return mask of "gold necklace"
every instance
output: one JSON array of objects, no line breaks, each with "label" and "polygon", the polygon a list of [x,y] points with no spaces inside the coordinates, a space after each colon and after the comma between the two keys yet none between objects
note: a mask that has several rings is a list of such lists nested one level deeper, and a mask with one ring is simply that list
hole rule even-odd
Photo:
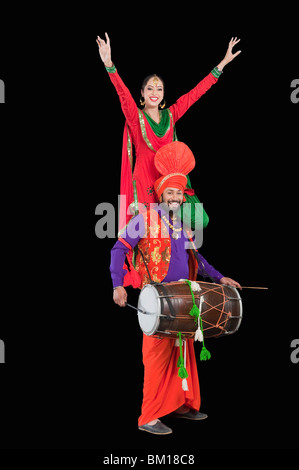
[{"label": "gold necklace", "polygon": [[165,215],[163,215],[162,218],[168,225],[173,231],[172,236],[173,239],[177,240],[179,237],[178,233],[182,231],[183,227],[177,228],[176,228],[170,223]]}]

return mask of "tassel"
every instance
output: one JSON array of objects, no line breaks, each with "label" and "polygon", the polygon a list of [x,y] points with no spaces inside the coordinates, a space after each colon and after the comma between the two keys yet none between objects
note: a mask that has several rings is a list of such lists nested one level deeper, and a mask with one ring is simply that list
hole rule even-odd
[{"label": "tassel", "polygon": [[189,378],[188,377],[188,373],[186,369],[183,363],[183,365],[179,367],[178,376],[183,379]]},{"label": "tassel", "polygon": [[141,284],[141,279],[137,271],[133,268],[131,270],[131,284],[133,287],[134,288],[139,288]]},{"label": "tassel", "polygon": [[141,279],[138,273],[134,269],[129,272],[130,271],[128,271],[124,278],[124,284],[123,282],[124,287],[132,285],[133,288],[136,288],[140,287],[141,283]]},{"label": "tassel", "polygon": [[182,345],[181,332],[178,333],[180,346],[180,355],[178,359],[177,367],[179,368],[178,375],[181,379],[185,379],[188,378],[188,373],[185,367],[183,355],[182,350]]},{"label": "tassel", "polygon": [[200,292],[201,290],[201,288],[198,283],[194,281],[190,281],[191,285],[191,288],[193,292]]},{"label": "tassel", "polygon": [[189,313],[190,315],[194,317],[195,324],[196,323],[197,323],[199,315],[200,315],[199,309],[196,304],[195,301],[195,299],[191,285],[191,281],[187,280],[186,281],[189,286],[192,297],[193,305]]},{"label": "tassel", "polygon": [[141,280],[140,276],[136,270],[135,269],[129,257],[128,255],[127,258],[130,267],[129,271],[125,263],[123,269],[126,269],[127,271],[124,278],[124,284],[123,282],[124,287],[131,285],[132,285],[133,288],[137,288],[141,286]]},{"label": "tassel", "polygon": [[203,346],[200,354],[200,360],[202,361],[209,360],[211,358],[211,354],[210,353],[205,347],[206,346]]},{"label": "tassel", "polygon": [[200,326],[199,326],[195,333],[194,341],[198,341],[203,342],[203,337],[202,330],[201,332]]},{"label": "tassel", "polygon": [[185,377],[182,381],[182,387],[183,391],[189,391],[188,384],[186,379]]},{"label": "tassel", "polygon": [[[209,360],[211,358],[211,354],[206,348],[204,342],[204,338],[202,341],[203,344],[202,349],[200,355],[200,360],[202,361]],[[200,320],[201,331],[203,332],[202,321],[201,315],[200,317],[199,316]]]},{"label": "tassel", "polygon": [[201,312],[203,300],[203,298],[201,295],[200,299],[199,310],[198,323],[198,327],[195,333],[195,337],[194,340],[197,341],[203,342],[203,332],[202,325]]},{"label": "tassel", "polygon": [[199,310],[195,303],[189,312],[190,315],[194,317],[195,322],[197,322],[197,321],[199,314]]},{"label": "tassel", "polygon": [[188,280],[189,279],[179,279],[178,283],[179,282],[186,282],[188,283],[190,288],[191,288],[193,292],[199,292],[201,291],[201,287],[200,286],[197,282]]}]

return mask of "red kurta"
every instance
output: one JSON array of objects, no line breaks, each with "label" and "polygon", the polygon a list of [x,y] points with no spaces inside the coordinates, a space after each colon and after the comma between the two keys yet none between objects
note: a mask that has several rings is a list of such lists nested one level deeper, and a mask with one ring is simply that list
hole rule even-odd
[{"label": "red kurta", "polygon": [[[154,189],[154,182],[161,176],[157,171],[154,164],[154,160],[155,154],[158,149],[174,140],[174,125],[194,103],[219,80],[210,72],[198,85],[189,92],[178,99],[176,103],[169,108],[170,113],[170,126],[163,137],[156,136],[149,123],[145,115],[137,106],[129,91],[116,71],[108,73],[110,78],[115,87],[120,99],[122,109],[126,119],[123,146],[123,157],[121,177],[121,189],[120,194],[127,196],[126,209],[134,200],[131,168],[133,167],[132,158],[132,143],[135,148],[135,155],[136,159],[133,174],[133,179],[136,183],[138,202],[146,205],[149,209],[149,204],[158,202]],[[120,220],[120,229],[127,223],[131,216],[123,213]],[[128,154],[129,148],[129,158],[131,165],[124,161],[124,156]]]}]

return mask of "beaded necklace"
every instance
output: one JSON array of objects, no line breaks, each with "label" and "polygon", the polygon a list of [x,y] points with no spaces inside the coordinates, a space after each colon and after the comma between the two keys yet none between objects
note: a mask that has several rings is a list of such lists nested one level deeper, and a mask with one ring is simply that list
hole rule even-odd
[{"label": "beaded necklace", "polygon": [[173,231],[172,235],[171,235],[173,239],[177,240],[179,237],[178,233],[182,231],[183,227],[177,228],[174,227],[169,221],[165,215],[163,215],[162,218]]}]

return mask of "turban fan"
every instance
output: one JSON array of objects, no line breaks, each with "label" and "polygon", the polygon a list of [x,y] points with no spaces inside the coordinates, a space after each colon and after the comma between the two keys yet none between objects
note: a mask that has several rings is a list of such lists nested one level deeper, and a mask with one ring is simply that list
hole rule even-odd
[{"label": "turban fan", "polygon": [[159,148],[155,156],[155,165],[157,169],[162,176],[155,182],[154,187],[159,199],[165,188],[170,187],[180,189],[184,192],[187,182],[186,175],[195,167],[195,159],[193,154],[187,145],[182,142],[176,141]]}]

